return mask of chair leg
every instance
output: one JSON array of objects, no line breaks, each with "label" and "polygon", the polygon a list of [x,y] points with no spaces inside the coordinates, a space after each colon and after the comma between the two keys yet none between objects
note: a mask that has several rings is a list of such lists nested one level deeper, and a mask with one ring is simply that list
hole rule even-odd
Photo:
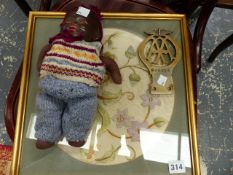
[{"label": "chair leg", "polygon": [[202,44],[205,28],[209,18],[217,2],[217,0],[206,0],[203,5],[202,8],[200,15],[197,22],[195,30],[193,39],[194,45],[196,52],[196,58],[197,74],[200,71],[201,67],[201,58]]},{"label": "chair leg", "polygon": [[221,43],[217,46],[211,54],[207,61],[210,63],[212,63],[218,55],[218,54],[228,47],[233,44],[233,34],[231,35],[227,38]]},{"label": "chair leg", "polygon": [[33,10],[31,8],[25,0],[15,0],[15,1],[19,7],[20,7],[24,14],[28,17],[29,16],[29,12]]},{"label": "chair leg", "polygon": [[21,64],[19,69],[14,80],[10,90],[7,97],[6,102],[4,113],[4,118],[7,132],[12,141],[14,141],[15,128],[16,122],[16,114],[17,102],[19,94],[20,85],[22,70],[22,64]]}]

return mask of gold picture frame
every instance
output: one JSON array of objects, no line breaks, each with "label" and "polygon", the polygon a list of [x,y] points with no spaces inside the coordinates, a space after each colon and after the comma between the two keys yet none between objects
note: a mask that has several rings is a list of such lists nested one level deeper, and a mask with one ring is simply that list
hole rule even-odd
[{"label": "gold picture frame", "polygon": [[[200,175],[200,170],[197,137],[192,78],[190,58],[189,41],[189,37],[185,15],[173,14],[119,13],[102,13],[105,39],[102,44],[106,44],[107,50],[103,50],[107,55],[115,56],[123,75],[123,86],[127,87],[123,90],[120,84],[116,88],[111,82],[107,82],[106,89],[102,88],[99,95],[100,99],[99,111],[105,114],[100,117],[102,124],[107,121],[107,125],[104,131],[102,130],[103,137],[99,138],[98,153],[92,146],[92,155],[87,158],[88,151],[77,148],[75,149],[65,146],[56,147],[45,151],[39,151],[35,149],[34,142],[28,134],[32,116],[35,114],[35,95],[38,91],[37,86],[38,76],[36,68],[36,60],[43,45],[47,44],[48,38],[59,32],[59,24],[66,13],[60,12],[31,12],[29,16],[27,37],[24,58],[17,115],[17,119],[11,171],[11,175],[41,174],[48,173],[52,174],[58,171],[62,174],[73,174],[77,168],[84,170],[79,174],[94,174],[100,171],[109,174],[123,174],[137,173],[141,174],[145,173],[150,174],[169,174],[168,159],[161,161],[150,155],[157,155],[162,151],[164,156],[167,150],[160,150],[162,146],[156,147],[157,151],[151,148],[144,148],[143,142],[158,145],[163,145],[165,148],[168,140],[175,138],[176,146],[168,146],[176,152],[174,153],[177,161],[186,156],[189,165],[184,174]],[[171,94],[151,95],[149,88],[152,75],[149,73],[148,69],[140,60],[135,43],[141,43],[146,37],[145,32],[154,29],[153,27],[170,31],[180,48],[179,60],[173,68],[171,75],[173,79],[174,87],[174,93]],[[126,115],[131,123],[141,123],[139,121],[144,115],[144,125],[147,121],[147,127],[134,135],[135,125],[122,127],[121,123],[117,123],[117,115]],[[130,155],[119,156],[119,152],[123,145],[122,140],[125,141],[128,151]],[[161,142],[151,142],[154,136],[162,137]],[[143,140],[142,135],[151,133],[151,139]],[[121,103],[129,105],[126,110],[123,106],[118,108],[115,106]],[[107,145],[104,145],[104,139],[112,140]],[[64,158],[63,163],[54,163],[55,160],[59,160]],[[71,171],[65,170],[68,166]],[[108,111],[111,107],[115,110]],[[98,125],[94,128],[96,132]],[[126,134],[118,135],[121,132]],[[174,161],[173,156],[170,161]],[[122,145],[117,146],[118,142]],[[150,150],[149,154],[145,151]],[[127,59],[126,63],[123,59]],[[106,96],[110,98],[103,98]]]}]

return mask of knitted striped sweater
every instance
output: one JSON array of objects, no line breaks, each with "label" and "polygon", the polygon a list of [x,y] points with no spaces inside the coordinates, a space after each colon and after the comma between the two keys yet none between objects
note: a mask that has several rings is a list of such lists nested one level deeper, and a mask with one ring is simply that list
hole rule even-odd
[{"label": "knitted striped sweater", "polygon": [[104,65],[99,57],[100,51],[102,46],[100,42],[91,42],[81,41],[67,42],[62,39],[55,39],[52,43],[51,49],[46,53],[45,57],[41,66],[40,75],[41,78],[47,75],[52,75],[59,79],[79,82],[87,84],[91,86],[98,87],[103,80],[105,69]]}]

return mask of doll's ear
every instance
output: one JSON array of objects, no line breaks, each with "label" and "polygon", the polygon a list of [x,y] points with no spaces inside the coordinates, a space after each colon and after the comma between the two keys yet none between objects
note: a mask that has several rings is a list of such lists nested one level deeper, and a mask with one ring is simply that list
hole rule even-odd
[{"label": "doll's ear", "polygon": [[92,12],[91,12],[88,17],[87,19],[88,23],[87,31],[86,35],[87,35],[86,39],[89,41],[100,41],[102,40],[103,32],[102,25],[100,19]]}]

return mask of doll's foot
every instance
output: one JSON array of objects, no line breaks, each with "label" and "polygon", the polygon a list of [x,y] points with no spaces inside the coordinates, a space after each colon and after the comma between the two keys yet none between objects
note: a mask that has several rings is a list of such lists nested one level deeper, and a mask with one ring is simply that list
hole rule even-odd
[{"label": "doll's foot", "polygon": [[85,141],[83,140],[79,141],[68,141],[69,145],[76,147],[82,147],[85,143]]},{"label": "doll's foot", "polygon": [[36,147],[39,149],[46,149],[51,147],[54,146],[55,143],[53,142],[44,141],[40,140],[37,140],[36,143]]}]

